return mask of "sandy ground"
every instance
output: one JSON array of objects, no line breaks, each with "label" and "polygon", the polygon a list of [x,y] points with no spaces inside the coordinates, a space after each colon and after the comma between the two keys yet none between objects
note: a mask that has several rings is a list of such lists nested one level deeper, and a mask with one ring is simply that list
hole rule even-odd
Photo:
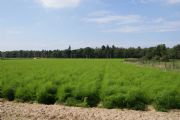
[{"label": "sandy ground", "polygon": [[127,110],[115,109],[107,110],[109,109],[91,108],[87,108],[69,107],[58,105],[52,105],[46,106],[48,105],[32,104],[24,103],[4,102],[0,102],[0,120],[180,120],[180,110],[174,110],[166,113],[164,112],[157,112],[153,110],[151,111],[139,111]]}]

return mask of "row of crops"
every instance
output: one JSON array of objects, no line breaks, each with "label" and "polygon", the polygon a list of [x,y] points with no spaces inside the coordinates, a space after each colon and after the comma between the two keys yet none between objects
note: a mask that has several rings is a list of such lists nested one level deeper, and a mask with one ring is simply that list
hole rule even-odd
[{"label": "row of crops", "polygon": [[157,110],[166,111],[169,109],[180,109],[180,74],[176,71],[164,71],[153,68],[143,67],[124,63],[124,61],[119,59],[111,59],[113,60],[103,59],[39,59],[35,60],[29,59],[16,59],[12,60],[0,60],[0,97],[5,98],[9,100],[14,100],[22,102],[36,102],[46,104],[64,104],[69,106],[92,107],[119,108],[126,108],[138,110],[145,110],[148,105],[153,105]]}]

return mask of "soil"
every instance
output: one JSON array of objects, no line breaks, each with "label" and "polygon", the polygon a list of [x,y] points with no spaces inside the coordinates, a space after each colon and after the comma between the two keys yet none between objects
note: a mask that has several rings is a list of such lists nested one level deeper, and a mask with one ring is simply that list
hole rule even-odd
[{"label": "soil", "polygon": [[92,108],[88,108],[70,107],[59,105],[47,105],[23,103],[10,102],[4,101],[6,102],[0,101],[0,120],[180,120],[180,110],[172,110],[168,112],[158,112],[154,110],[144,111],[138,111],[123,109],[112,109]]}]

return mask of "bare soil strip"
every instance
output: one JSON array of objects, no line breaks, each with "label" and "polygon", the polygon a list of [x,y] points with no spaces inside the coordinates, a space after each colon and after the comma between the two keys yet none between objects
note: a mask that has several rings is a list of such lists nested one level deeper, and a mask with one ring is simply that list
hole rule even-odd
[{"label": "bare soil strip", "polygon": [[129,110],[115,109],[111,109],[91,108],[68,107],[60,105],[48,105],[32,104],[24,103],[4,102],[0,102],[0,120],[180,120],[180,110],[175,110],[168,112],[157,112],[153,110],[151,111],[139,111]]}]

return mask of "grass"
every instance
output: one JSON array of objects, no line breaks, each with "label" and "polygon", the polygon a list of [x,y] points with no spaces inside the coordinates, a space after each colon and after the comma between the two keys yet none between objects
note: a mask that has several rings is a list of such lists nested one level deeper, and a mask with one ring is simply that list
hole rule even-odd
[{"label": "grass", "polygon": [[154,67],[159,68],[163,70],[171,70],[176,71],[174,70],[179,71],[180,71],[180,60],[176,59],[175,60],[171,59],[167,62],[165,62],[154,60],[145,60],[134,58],[129,58],[124,60],[129,63],[136,63],[141,65]]},{"label": "grass", "polygon": [[145,110],[148,105],[152,105],[158,110],[162,111],[166,111],[170,109],[180,109],[180,75],[178,71],[165,71],[150,67],[140,66],[133,64],[129,64],[124,62],[124,60],[116,59],[55,59],[39,59],[35,60],[29,59],[14,59],[10,60],[0,60],[0,97],[5,98],[9,100],[15,100],[25,102],[36,101],[40,103],[47,104],[52,104],[56,103],[63,104],[71,106],[92,107],[96,107],[100,104],[106,108],[126,108],[138,110]]}]

